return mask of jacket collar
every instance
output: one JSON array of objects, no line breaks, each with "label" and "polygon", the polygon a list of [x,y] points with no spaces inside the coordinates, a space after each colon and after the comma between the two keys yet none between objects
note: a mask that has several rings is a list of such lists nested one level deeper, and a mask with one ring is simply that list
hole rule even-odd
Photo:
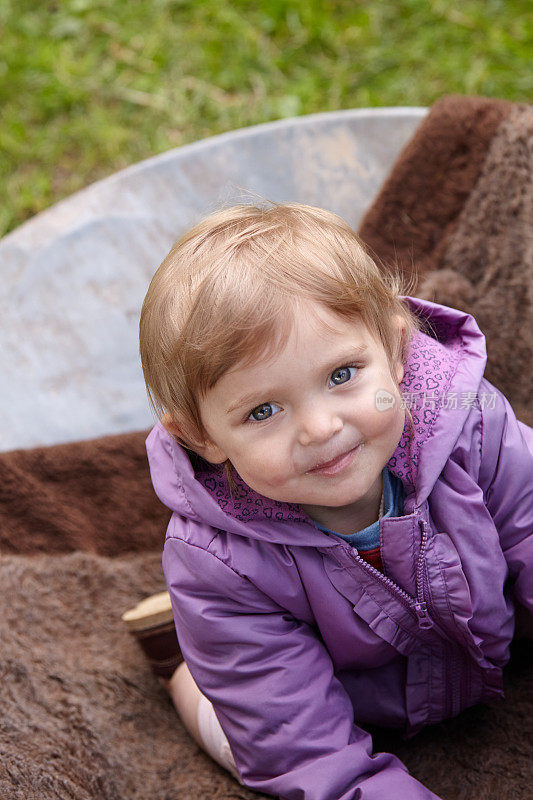
[{"label": "jacket collar", "polygon": [[465,312],[416,298],[407,297],[410,306],[423,324],[425,331],[415,333],[410,346],[401,387],[404,402],[409,408],[413,421],[412,427],[407,414],[401,439],[387,466],[402,481],[406,493],[405,514],[411,513],[426,500],[445,465],[462,430],[468,415],[477,402],[477,396],[487,360],[485,339],[473,317]]}]

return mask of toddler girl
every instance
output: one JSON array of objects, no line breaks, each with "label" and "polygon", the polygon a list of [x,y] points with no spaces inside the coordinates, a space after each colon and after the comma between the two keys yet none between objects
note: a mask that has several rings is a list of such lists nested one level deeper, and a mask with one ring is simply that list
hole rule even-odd
[{"label": "toddler girl", "polygon": [[483,377],[486,360],[485,340],[471,315],[401,294],[398,277],[379,270],[348,225],[330,212],[290,203],[268,207],[238,206],[210,216],[175,244],[153,278],[142,311],[140,335],[143,370],[151,400],[161,420],[146,440],[152,477],[158,496],[172,511],[162,560],[184,663],[170,680],[169,689],[186,726],[202,746],[249,788],[293,800],[369,800],[434,798],[392,754],[373,754],[366,724],[400,728],[409,736],[472,705],[502,696],[502,668],[508,660],[516,609],[532,608],[533,430],[517,421],[506,398]]}]

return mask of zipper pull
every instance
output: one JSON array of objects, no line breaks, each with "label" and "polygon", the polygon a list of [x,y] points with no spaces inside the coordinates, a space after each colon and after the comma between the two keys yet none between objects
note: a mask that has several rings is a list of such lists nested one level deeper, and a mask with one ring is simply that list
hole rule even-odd
[{"label": "zipper pull", "polygon": [[419,628],[424,630],[431,629],[434,625],[434,623],[427,611],[426,603],[423,601],[421,602],[416,602],[414,607],[417,615]]}]

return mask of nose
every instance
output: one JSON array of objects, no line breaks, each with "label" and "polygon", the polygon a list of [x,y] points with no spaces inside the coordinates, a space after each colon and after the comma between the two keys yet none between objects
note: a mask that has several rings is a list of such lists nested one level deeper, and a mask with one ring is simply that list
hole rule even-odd
[{"label": "nose", "polygon": [[299,443],[303,446],[307,446],[315,444],[322,444],[326,442],[342,429],[343,423],[341,418],[336,411],[326,406],[308,405],[302,411],[300,415],[298,429],[298,437]]}]

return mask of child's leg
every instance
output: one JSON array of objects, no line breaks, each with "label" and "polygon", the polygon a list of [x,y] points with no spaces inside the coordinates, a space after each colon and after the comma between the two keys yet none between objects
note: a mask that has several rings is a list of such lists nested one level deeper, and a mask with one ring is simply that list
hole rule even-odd
[{"label": "child's leg", "polygon": [[178,713],[184,725],[189,733],[202,748],[204,747],[200,734],[198,724],[198,709],[201,697],[201,693],[193,679],[185,662],[182,662],[169,680],[161,679],[161,682],[167,690]]},{"label": "child's leg", "polygon": [[176,670],[169,680],[160,679],[170,695],[174,705],[185,727],[201,748],[205,751],[219,764],[230,772],[238,781],[242,783],[233,758],[229,744],[215,714],[212,704],[200,691],[191,675],[187,666],[184,661]]},{"label": "child's leg", "polygon": [[121,616],[132,634],[138,641],[149,660],[153,670],[170,695],[174,705],[187,730],[199,745],[203,749],[218,763],[226,769],[241,783],[229,745],[216,716],[212,704],[199,690],[186,665],[181,654],[175,631],[169,592],[162,592],[146,598]]}]

